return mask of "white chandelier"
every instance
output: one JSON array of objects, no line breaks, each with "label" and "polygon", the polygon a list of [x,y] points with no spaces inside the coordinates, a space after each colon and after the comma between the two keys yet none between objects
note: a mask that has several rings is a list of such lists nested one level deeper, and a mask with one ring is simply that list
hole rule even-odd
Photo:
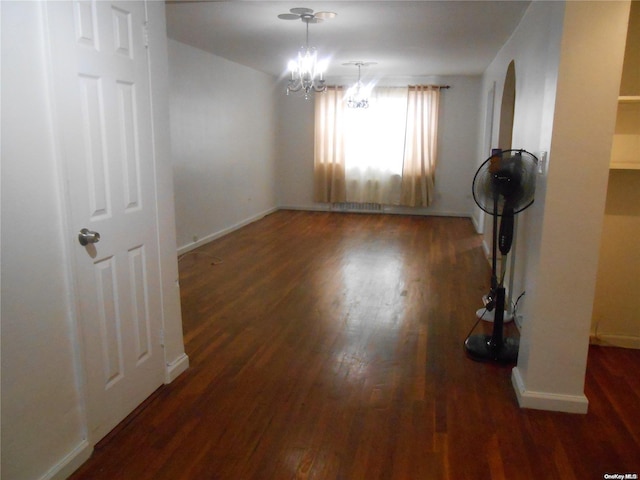
[{"label": "white chandelier", "polygon": [[309,47],[309,23],[319,23],[327,18],[332,18],[337,15],[332,12],[319,12],[314,15],[313,10],[306,8],[295,8],[290,10],[291,13],[277,16],[282,19],[301,19],[306,25],[306,41],[305,46],[301,47],[296,60],[289,61],[288,68],[290,75],[287,87],[287,96],[292,92],[303,92],[305,99],[310,99],[312,92],[324,92],[327,87],[325,83],[324,74],[327,67],[327,62],[323,61],[318,61],[317,50],[313,47]]},{"label": "white chandelier", "polygon": [[354,65],[358,67],[358,81],[346,91],[346,100],[348,108],[365,109],[369,107],[369,96],[373,87],[371,83],[365,86],[361,81],[361,67],[375,64],[375,62],[351,61],[342,65]]}]

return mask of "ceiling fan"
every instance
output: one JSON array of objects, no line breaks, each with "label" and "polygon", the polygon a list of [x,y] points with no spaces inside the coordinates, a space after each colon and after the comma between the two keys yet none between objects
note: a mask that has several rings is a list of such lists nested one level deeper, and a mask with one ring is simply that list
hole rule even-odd
[{"label": "ceiling fan", "polygon": [[331,19],[336,17],[338,15],[334,12],[330,12],[324,11],[314,13],[312,9],[303,7],[299,7],[290,9],[290,13],[279,14],[278,18],[286,20],[297,20],[299,19],[306,23],[320,23],[327,19]]}]

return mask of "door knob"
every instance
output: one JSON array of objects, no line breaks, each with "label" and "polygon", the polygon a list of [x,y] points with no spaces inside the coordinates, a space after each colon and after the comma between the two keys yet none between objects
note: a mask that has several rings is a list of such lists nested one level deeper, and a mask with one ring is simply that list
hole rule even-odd
[{"label": "door knob", "polygon": [[83,246],[90,244],[97,243],[100,239],[100,234],[97,232],[91,231],[87,228],[83,228],[80,232],[78,236],[79,243]]}]

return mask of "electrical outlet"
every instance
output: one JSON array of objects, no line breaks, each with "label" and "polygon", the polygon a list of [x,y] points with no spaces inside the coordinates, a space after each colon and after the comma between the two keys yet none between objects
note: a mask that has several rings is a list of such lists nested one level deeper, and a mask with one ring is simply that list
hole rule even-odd
[{"label": "electrical outlet", "polygon": [[198,237],[197,235],[193,235],[192,239],[194,243],[198,241]]},{"label": "electrical outlet", "polygon": [[541,151],[537,153],[538,160],[537,171],[538,175],[546,175],[547,169],[547,152],[545,151]]}]

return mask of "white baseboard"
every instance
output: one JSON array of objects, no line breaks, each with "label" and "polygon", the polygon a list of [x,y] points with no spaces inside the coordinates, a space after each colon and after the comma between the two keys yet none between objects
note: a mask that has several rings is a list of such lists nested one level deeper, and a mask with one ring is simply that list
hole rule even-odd
[{"label": "white baseboard", "polygon": [[325,212],[330,212],[331,208],[330,204],[312,204],[314,205],[302,206],[298,206],[282,205],[278,207],[278,210],[285,210],[302,211]]},{"label": "white baseboard", "polygon": [[[66,455],[52,468],[42,476],[39,480],[64,480],[79,468],[82,464],[88,460],[93,452],[93,448],[85,438],[70,452]],[[188,369],[189,363],[189,357],[183,353],[180,357],[170,364],[166,365],[165,383],[169,383],[176,379],[183,372]]]},{"label": "white baseboard", "polygon": [[94,450],[86,439],[80,442],[73,450],[64,457],[51,469],[43,476],[39,480],[63,480],[67,478],[81,466],[84,462],[88,460]]},{"label": "white baseboard", "polygon": [[197,241],[179,247],[177,251],[178,255],[181,255],[221,237],[263,218],[268,215],[278,210],[276,206],[265,211],[252,216],[231,226],[202,238]]},{"label": "white baseboard", "polygon": [[490,246],[486,241],[486,239],[483,239],[482,243],[482,247],[486,257],[490,264],[491,264],[492,252],[492,250]]},{"label": "white baseboard", "polygon": [[470,218],[473,224],[475,230],[477,234],[483,234],[484,232],[484,225],[481,225],[475,215],[470,215]]},{"label": "white baseboard", "polygon": [[591,336],[590,341],[593,344],[603,346],[608,346],[635,349],[640,349],[640,337],[625,335],[611,335],[598,333],[597,335]]},{"label": "white baseboard", "polygon": [[[308,206],[292,206],[282,205],[278,207],[274,207],[246,219],[231,226],[206,236],[194,242],[181,246],[177,250],[177,254],[181,255],[186,253],[254,222],[278,210],[292,210],[307,211],[332,212],[331,204],[315,204]],[[412,209],[408,207],[403,207],[385,206],[380,213],[390,214],[409,215],[436,216],[469,218],[474,223],[472,215],[467,212],[431,211],[423,209]],[[485,245],[485,252],[489,252],[488,251]]]},{"label": "white baseboard", "polygon": [[[188,244],[178,247],[178,256],[182,255],[239,229],[263,218],[270,214],[279,210],[297,210],[317,212],[332,212],[330,203],[318,203],[312,205],[304,206],[282,205],[278,207],[274,207],[252,216],[235,224],[206,236]],[[474,223],[473,216],[466,212],[436,212],[418,208],[414,209],[407,207],[403,207],[385,206],[380,213],[403,215],[417,215],[439,217],[455,217],[468,218]],[[483,244],[485,253],[489,255],[487,246]]]},{"label": "white baseboard", "polygon": [[177,359],[170,363],[166,365],[165,370],[165,384],[171,383],[174,380],[181,374],[187,370],[189,366],[189,357],[184,353],[177,358]]},{"label": "white baseboard", "polygon": [[531,391],[527,390],[521,375],[517,367],[514,367],[512,371],[512,383],[517,396],[518,402],[521,408],[527,408],[541,410],[556,411],[569,413],[586,414],[588,410],[588,400],[585,395],[570,395]]},{"label": "white baseboard", "polygon": [[432,216],[435,217],[447,217],[468,218],[472,220],[471,215],[467,212],[443,211],[432,211],[424,208],[400,207],[391,206],[387,207],[384,207],[383,213],[391,214],[404,215]]},{"label": "white baseboard", "polygon": [[[473,222],[472,214],[465,212],[443,211],[431,211],[426,208],[418,208],[387,205],[383,205],[382,210],[374,213],[384,214],[403,215],[429,216],[469,218]],[[318,212],[356,213],[357,211],[352,212],[348,210],[341,211],[333,210],[331,204],[327,203],[317,203],[312,205],[302,206],[280,205],[277,210],[311,211]]]}]

